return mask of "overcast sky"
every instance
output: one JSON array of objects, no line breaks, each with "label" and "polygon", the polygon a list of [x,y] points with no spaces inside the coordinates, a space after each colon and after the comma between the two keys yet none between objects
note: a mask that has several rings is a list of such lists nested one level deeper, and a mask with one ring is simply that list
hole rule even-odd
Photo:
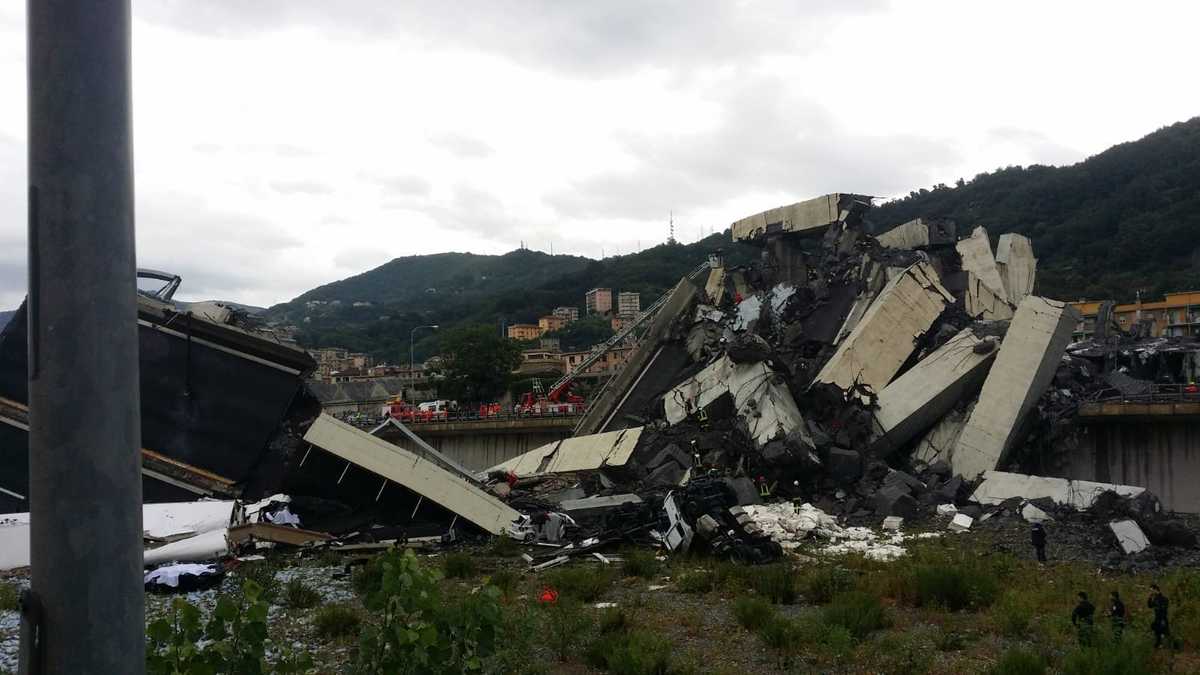
[{"label": "overcast sky", "polygon": [[[501,253],[519,246],[587,255],[625,253],[665,240],[669,212],[674,211],[678,238],[687,242],[753,212],[836,190],[891,196],[1010,164],[1068,164],[1200,112],[1200,88],[1194,85],[1200,2],[1027,2],[1023,0],[597,1],[209,0],[134,0],[133,62],[138,264],[182,274],[184,299],[217,298],[269,306],[316,285],[355,274],[398,256],[446,251]],[[25,291],[26,107],[24,1],[0,0],[0,309],[17,306]]]}]

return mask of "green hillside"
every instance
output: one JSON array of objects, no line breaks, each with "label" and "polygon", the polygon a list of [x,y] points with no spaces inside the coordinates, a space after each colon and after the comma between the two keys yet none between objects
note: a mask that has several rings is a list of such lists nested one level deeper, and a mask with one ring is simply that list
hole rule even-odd
[{"label": "green hillside", "polygon": [[961,237],[977,224],[985,226],[994,240],[1003,232],[1018,232],[1031,237],[1039,262],[1036,293],[1062,299],[1103,299],[1132,300],[1137,290],[1154,297],[1169,290],[1194,290],[1200,288],[1200,117],[1161,129],[1135,142],[1123,143],[1077,164],[1063,167],[1011,167],[980,175],[956,187],[941,186],[917,192],[873,210],[870,218],[879,232],[918,216],[953,218],[959,225]]},{"label": "green hillside", "polygon": [[[583,308],[585,292],[597,286],[640,293],[645,307],[718,249],[723,249],[732,264],[744,264],[757,255],[757,248],[731,244],[728,231],[688,245],[661,245],[633,254],[593,260],[577,256],[548,254],[524,249],[497,256],[455,253],[398,258],[365,273],[313,289],[291,301],[268,309],[267,318],[300,326],[299,341],[306,347],[337,346],[370,353],[381,360],[404,363],[408,360],[410,331],[417,326],[436,323],[444,329],[465,323],[526,323],[532,323],[558,305]],[[417,358],[436,352],[436,336],[427,330],[417,333]]]}]

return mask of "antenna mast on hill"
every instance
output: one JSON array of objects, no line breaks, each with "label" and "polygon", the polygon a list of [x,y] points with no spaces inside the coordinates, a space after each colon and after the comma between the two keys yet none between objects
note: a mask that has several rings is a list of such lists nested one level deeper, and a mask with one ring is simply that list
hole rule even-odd
[{"label": "antenna mast on hill", "polygon": [[669,237],[667,241],[668,244],[675,244],[676,242],[674,234],[673,209],[669,214]]}]

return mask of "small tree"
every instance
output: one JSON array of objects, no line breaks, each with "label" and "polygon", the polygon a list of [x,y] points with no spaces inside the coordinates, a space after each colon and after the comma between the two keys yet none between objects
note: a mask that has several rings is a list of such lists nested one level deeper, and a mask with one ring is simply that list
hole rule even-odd
[{"label": "small tree", "polygon": [[499,335],[495,328],[487,325],[469,325],[449,330],[440,336],[443,363],[440,372],[444,379],[439,384],[439,390],[449,397],[470,402],[493,400],[507,390],[512,378],[512,371],[520,365],[521,358],[519,345]]}]

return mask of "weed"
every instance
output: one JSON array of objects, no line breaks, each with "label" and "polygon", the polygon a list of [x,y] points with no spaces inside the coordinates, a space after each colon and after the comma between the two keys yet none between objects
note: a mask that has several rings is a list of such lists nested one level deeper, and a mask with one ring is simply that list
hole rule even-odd
[{"label": "weed", "polygon": [[679,575],[676,584],[677,589],[681,592],[701,594],[711,592],[715,586],[715,574],[709,570],[693,570]]},{"label": "weed", "polygon": [[934,643],[938,650],[944,652],[954,652],[963,650],[966,646],[966,640],[963,634],[956,631],[948,631],[941,627],[934,636]]},{"label": "weed", "polygon": [[746,629],[754,631],[759,629],[775,618],[775,611],[771,604],[761,598],[741,597],[736,600],[733,605],[733,614],[739,624]]},{"label": "weed", "polygon": [[828,604],[837,594],[854,589],[854,578],[851,572],[842,568],[830,566],[819,566],[808,569],[797,581],[801,592],[808,601],[817,604]]},{"label": "weed", "polygon": [[779,563],[756,568],[753,580],[753,588],[760,594],[776,604],[792,604],[798,599],[797,576],[792,566],[785,563]]},{"label": "weed", "polygon": [[970,608],[978,609],[991,606],[1000,590],[995,577],[982,567],[962,564],[919,565],[913,572],[917,606],[939,606],[951,611],[958,611]]},{"label": "weed", "polygon": [[491,554],[498,557],[515,557],[520,552],[520,546],[517,541],[508,536],[498,536],[492,539],[489,549]]},{"label": "weed", "polygon": [[326,640],[350,635],[357,631],[361,623],[361,617],[357,611],[348,606],[335,604],[322,607],[315,612],[313,619],[313,624],[318,636]]},{"label": "weed", "polygon": [[380,555],[373,558],[364,565],[354,570],[351,576],[351,584],[357,594],[364,598],[378,592],[381,588],[383,577],[382,561],[384,556]]},{"label": "weed", "polygon": [[1032,617],[1035,613],[1034,607],[1026,598],[1015,592],[1009,592],[1004,595],[992,610],[993,616],[1000,631],[1006,637],[1018,639],[1025,637],[1028,633]]},{"label": "weed", "polygon": [[260,598],[269,603],[277,596],[281,584],[276,577],[278,566],[268,561],[259,561],[244,564],[237,568],[237,574],[248,581],[252,581],[260,589]]},{"label": "weed", "polygon": [[477,568],[475,560],[473,556],[467,553],[451,553],[446,556],[443,561],[443,570],[445,578],[457,578],[464,579],[472,577],[476,574]]},{"label": "weed", "polygon": [[1147,637],[1131,635],[1127,633],[1121,641],[1106,641],[1090,647],[1075,647],[1064,656],[1059,672],[1065,675],[1140,675],[1156,672],[1153,662],[1154,649]]},{"label": "weed", "polygon": [[726,590],[735,591],[747,590],[753,587],[754,574],[758,568],[728,562],[722,562],[713,569],[713,581],[715,586]]},{"label": "weed", "polygon": [[599,599],[608,591],[615,579],[615,572],[607,567],[601,569],[580,566],[556,570],[547,575],[547,583],[558,590],[561,596],[571,598],[583,602],[593,602]]},{"label": "weed", "polygon": [[990,671],[990,675],[1044,675],[1047,670],[1047,664],[1044,658],[1038,654],[1018,647],[1013,647],[1004,652],[998,662]]},{"label": "weed", "polygon": [[285,585],[283,593],[283,599],[287,606],[296,609],[306,609],[311,608],[319,604],[322,598],[321,594],[298,579],[293,579]]},{"label": "weed", "polygon": [[592,666],[606,670],[615,675],[666,675],[671,672],[671,659],[672,645],[668,640],[647,630],[630,628],[601,634],[587,649],[584,659]]},{"label": "weed", "polygon": [[488,583],[500,590],[502,594],[506,597],[510,596],[517,586],[520,580],[520,575],[512,569],[502,569],[493,573],[488,579]]},{"label": "weed", "polygon": [[774,616],[771,620],[762,625],[759,629],[759,634],[765,644],[772,648],[781,650],[793,648],[804,639],[804,628],[801,624],[794,620],[779,616]]},{"label": "weed", "polygon": [[18,609],[19,597],[19,591],[15,584],[7,582],[0,582],[0,611],[15,611]]},{"label": "weed", "polygon": [[646,579],[652,579],[657,573],[660,566],[654,551],[639,549],[627,552],[624,559],[623,572],[626,577],[636,577]]},{"label": "weed", "polygon": [[630,625],[628,617],[623,610],[615,608],[608,608],[600,616],[598,628],[601,633],[608,633],[626,630]]},{"label": "weed", "polygon": [[591,632],[592,617],[579,603],[571,598],[564,598],[545,608],[546,634],[548,645],[560,661],[566,661],[573,655],[581,637]]},{"label": "weed", "polygon": [[874,652],[881,671],[892,675],[922,675],[928,671],[932,665],[932,652],[922,633],[917,632],[909,633],[891,633],[883,635],[874,645]]},{"label": "weed", "polygon": [[855,639],[861,640],[875,630],[889,627],[891,620],[878,597],[862,591],[849,591],[835,596],[829,605],[822,610],[823,623],[844,627]]}]

